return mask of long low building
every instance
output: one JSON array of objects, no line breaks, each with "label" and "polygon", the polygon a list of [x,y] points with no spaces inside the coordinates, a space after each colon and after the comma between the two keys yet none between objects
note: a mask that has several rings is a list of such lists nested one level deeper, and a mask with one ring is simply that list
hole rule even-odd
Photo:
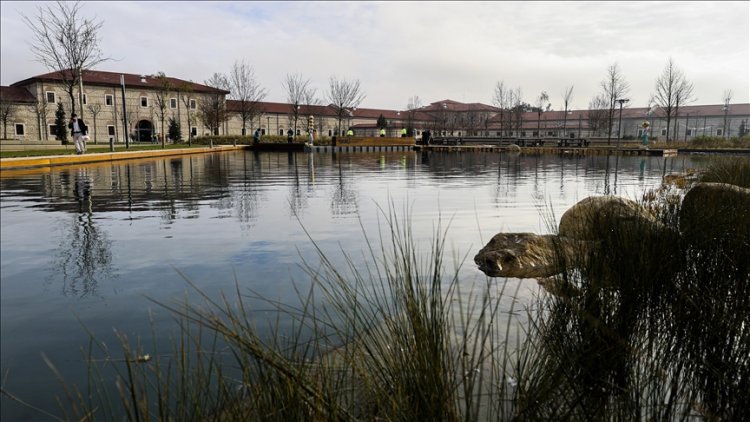
[{"label": "long low building", "polygon": [[[79,93],[78,85],[66,84],[66,73],[54,72],[32,77],[0,88],[0,118],[2,139],[17,141],[54,141],[56,137],[56,113],[61,106],[67,122],[72,102],[89,127],[89,134],[94,141],[124,143],[127,136],[132,141],[146,142],[168,137],[170,121],[179,124],[180,139],[213,134],[250,136],[258,128],[264,134],[285,136],[290,132],[304,136],[311,128],[316,137],[332,137],[352,130],[357,136],[379,136],[382,128],[387,136],[400,136],[404,131],[418,139],[428,128],[434,136],[501,137],[524,139],[608,137],[610,121],[605,110],[535,111],[519,108],[509,110],[479,103],[466,103],[444,100],[409,110],[350,108],[340,113],[331,105],[292,104],[272,102],[245,102],[233,100],[229,91],[163,75],[140,75],[88,70],[83,72],[82,85],[84,91]],[[699,136],[742,137],[750,132],[750,103],[722,105],[692,105],[680,107],[678,114],[669,120],[669,139],[687,141]],[[618,108],[611,120],[611,137],[638,138],[647,130],[652,140],[662,140],[667,138],[667,119],[660,108],[625,107],[621,116]],[[650,122],[648,128],[643,127],[644,120]]]}]

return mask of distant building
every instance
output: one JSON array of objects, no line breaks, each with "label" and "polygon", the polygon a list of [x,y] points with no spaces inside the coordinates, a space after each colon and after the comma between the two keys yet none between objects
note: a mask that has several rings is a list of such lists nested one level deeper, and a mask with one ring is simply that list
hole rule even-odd
[{"label": "distant building", "polygon": [[[343,135],[350,127],[357,136],[379,136],[378,119],[382,116],[387,124],[386,136],[398,137],[404,128],[417,138],[424,129],[431,129],[433,136],[532,138],[576,138],[607,137],[608,123],[596,110],[548,111],[506,110],[480,103],[462,103],[446,99],[412,110],[397,110],[358,108],[348,110],[340,127],[334,108],[326,105],[298,105],[295,123],[295,105],[271,102],[259,102],[244,108],[241,102],[230,99],[229,91],[162,75],[140,75],[90,70],[83,73],[83,117],[89,127],[90,136],[100,142],[124,143],[126,135],[132,141],[154,141],[167,134],[169,118],[180,123],[182,139],[213,134],[251,136],[257,127],[266,135],[284,136],[289,129],[301,136],[306,134],[311,115],[316,138]],[[66,116],[70,116],[70,100],[58,71],[29,78],[0,89],[1,137],[17,141],[51,141],[55,139],[55,112],[59,103],[63,104]],[[741,136],[750,132],[750,104],[730,104],[727,109],[722,105],[694,105],[680,107],[678,116],[671,118],[670,139],[689,140],[697,136]],[[622,138],[629,139],[640,137],[644,130],[642,122],[650,121],[649,134],[652,139],[662,140],[666,138],[666,120],[661,110],[634,107],[622,109]],[[612,123],[612,140],[618,137],[619,109]],[[123,94],[121,75],[124,79],[125,116],[123,120]],[[75,88],[76,102],[79,94]]]}]

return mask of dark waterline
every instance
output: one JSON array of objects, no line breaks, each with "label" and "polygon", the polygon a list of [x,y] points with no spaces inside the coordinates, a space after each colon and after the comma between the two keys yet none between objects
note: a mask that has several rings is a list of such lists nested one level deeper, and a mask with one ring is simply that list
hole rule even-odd
[{"label": "dark waterline", "polygon": [[[361,224],[373,238],[383,220],[381,208],[409,209],[411,227],[418,242],[431,240],[437,221],[450,222],[447,245],[452,256],[471,256],[497,231],[549,233],[546,221],[551,209],[557,219],[570,206],[589,195],[612,194],[633,198],[659,184],[664,174],[702,167],[704,162],[686,157],[574,157],[506,155],[482,153],[443,154],[406,152],[327,154],[234,152],[19,173],[3,172],[1,218],[1,282],[2,372],[7,390],[46,410],[56,410],[53,396],[61,391],[39,354],[45,353],[69,382],[84,385],[85,367],[80,350],[89,342],[81,323],[114,350],[118,348],[113,331],[114,327],[131,337],[149,339],[152,321],[162,333],[173,332],[173,318],[147,298],[163,302],[180,301],[190,290],[177,269],[211,296],[234,291],[235,282],[271,299],[292,303],[298,301],[291,280],[305,287],[306,276],[299,266],[301,256],[312,259],[316,255],[303,227],[327,254],[342,263],[340,249],[359,257],[364,247]],[[3,398],[2,420],[39,419],[39,415]],[[469,258],[460,271],[462,282],[469,283],[485,279]],[[524,280],[528,295],[538,288],[533,281]],[[254,310],[260,314],[268,307],[259,302]]]}]

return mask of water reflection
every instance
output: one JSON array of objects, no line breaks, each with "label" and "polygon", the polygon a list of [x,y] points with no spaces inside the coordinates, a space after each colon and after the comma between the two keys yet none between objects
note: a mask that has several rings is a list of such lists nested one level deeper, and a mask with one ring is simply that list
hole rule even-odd
[{"label": "water reflection", "polygon": [[[61,237],[53,259],[48,267],[50,275],[48,281],[59,279],[63,295],[82,297],[96,294],[98,285],[100,280],[108,280],[114,278],[114,272],[111,249],[112,243],[106,231],[99,229],[95,223],[93,208],[93,181],[87,168],[79,168],[75,173],[73,184],[73,194],[78,208],[78,212],[63,220]],[[69,181],[69,173],[60,179],[64,181]]]},{"label": "water reflection", "polygon": [[[452,218],[448,242],[461,255],[469,253],[500,230],[540,232],[540,207],[547,203],[560,213],[585,196],[617,191],[621,195],[634,195],[660,180],[663,173],[683,170],[693,165],[694,159],[624,157],[617,163],[601,156],[571,157],[476,153],[423,153],[395,152],[318,154],[229,152],[28,171],[0,172],[2,268],[2,287],[2,370],[11,369],[15,392],[24,387],[30,368],[38,367],[38,351],[79,350],[81,326],[71,314],[82,313],[81,320],[93,331],[111,333],[113,326],[129,325],[132,333],[148,333],[147,311],[152,304],[144,296],[164,302],[183,298],[187,283],[173,269],[180,269],[210,295],[234,291],[236,279],[243,287],[282,301],[296,301],[298,295],[288,279],[306,280],[298,267],[301,255],[308,257],[316,255],[301,225],[336,260],[341,249],[356,253],[364,249],[361,228],[377,228],[380,215],[376,206],[387,206],[392,199],[397,211],[412,205],[415,239],[432,237],[435,220]],[[467,264],[458,275],[469,284],[482,274]],[[31,384],[25,397],[48,397]],[[19,419],[3,404],[1,419]],[[81,369],[79,362],[70,362],[70,371]],[[51,398],[47,408],[56,408]]]}]

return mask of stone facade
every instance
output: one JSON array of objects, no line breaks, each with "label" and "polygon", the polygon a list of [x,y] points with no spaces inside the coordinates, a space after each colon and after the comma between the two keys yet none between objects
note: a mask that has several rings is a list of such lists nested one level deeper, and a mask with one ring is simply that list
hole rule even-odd
[{"label": "stone facade", "polygon": [[[413,136],[418,138],[423,130],[430,129],[434,136],[538,138],[586,138],[607,137],[607,130],[595,127],[588,110],[538,112],[524,112],[508,121],[507,114],[492,106],[476,103],[469,104],[443,100],[409,111],[357,108],[348,111],[340,124],[333,107],[321,105],[299,105],[295,126],[292,104],[265,102],[257,103],[252,119],[245,121],[244,136],[251,136],[257,127],[266,135],[286,136],[289,129],[304,137],[308,129],[308,119],[312,115],[315,138],[342,135],[351,127],[357,136],[375,137],[379,135],[378,120],[381,115],[387,122],[386,137],[399,137],[404,128],[413,128]],[[180,123],[182,138],[214,134],[223,135],[243,135],[243,127],[239,102],[227,98],[230,92],[166,76],[146,76],[96,71],[86,71],[83,80],[84,103],[82,116],[89,127],[90,143],[125,143],[125,135],[133,142],[154,142],[167,133],[170,117]],[[1,89],[3,107],[10,103],[11,115],[1,134],[5,138],[22,142],[55,141],[54,124],[58,102],[63,104],[67,119],[70,115],[71,101],[58,72],[33,77]],[[689,140],[697,136],[739,136],[748,133],[750,124],[750,104],[732,104],[726,109],[721,105],[681,106],[679,116],[670,122],[670,139]],[[649,134],[652,139],[666,139],[666,120],[659,112],[643,108],[624,108],[622,112],[622,137],[626,139],[639,138],[643,131],[642,124],[645,119],[651,123]],[[201,109],[213,101],[222,104],[226,111],[226,119],[218,125],[205,123]],[[613,122],[612,139],[617,138],[620,115],[617,109]],[[124,95],[127,123],[123,121],[123,92],[121,74],[125,84]],[[74,92],[78,104],[78,90],[75,86]],[[81,115],[80,106],[76,105],[77,113]]]}]

